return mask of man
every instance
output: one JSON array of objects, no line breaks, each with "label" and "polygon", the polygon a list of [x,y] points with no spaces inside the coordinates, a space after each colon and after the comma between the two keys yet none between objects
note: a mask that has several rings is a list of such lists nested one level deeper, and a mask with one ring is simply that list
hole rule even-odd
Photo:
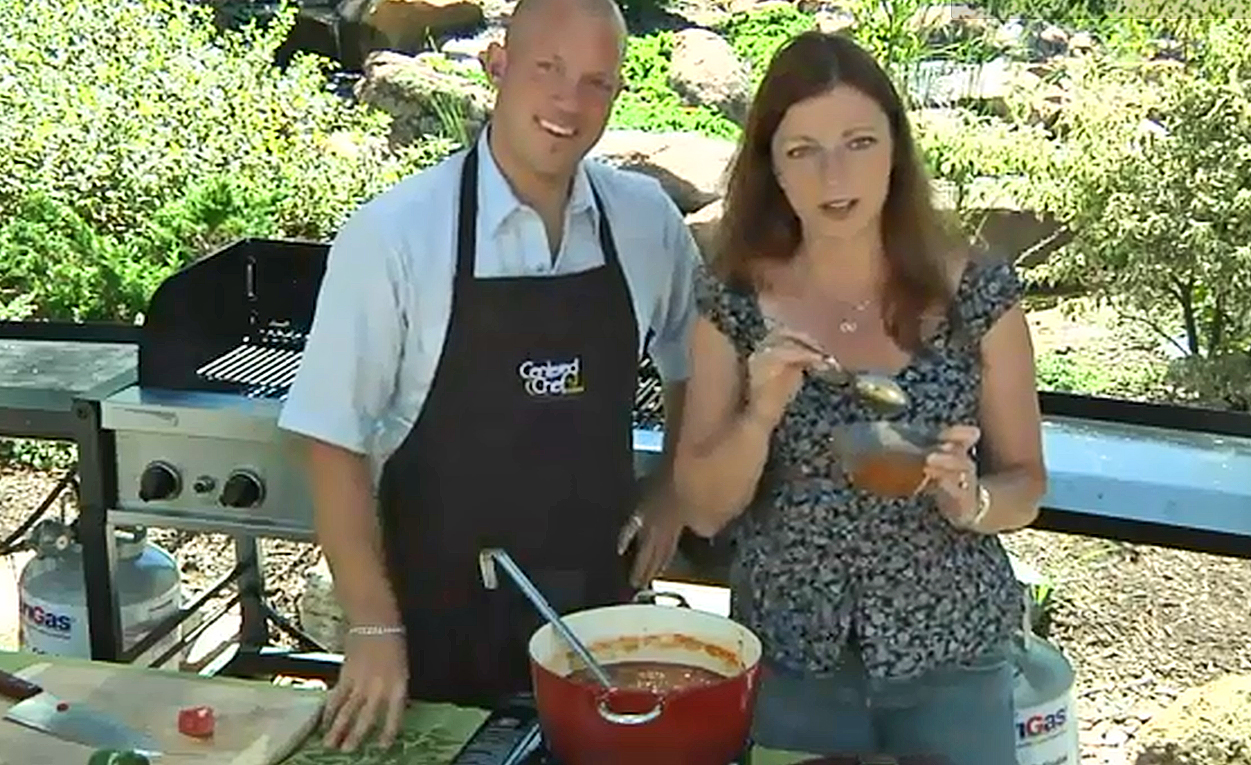
[{"label": "man", "polygon": [[[682,528],[665,473],[641,499],[634,485],[631,437],[637,362],[648,351],[665,381],[666,456],[676,436],[686,369],[685,338],[694,317],[692,283],[697,251],[680,215],[654,180],[582,160],[601,135],[621,85],[620,66],[627,32],[614,0],[520,0],[503,45],[491,45],[484,62],[498,92],[493,118],[471,148],[403,181],[362,207],[344,224],[333,243],[304,359],[279,425],[306,438],[317,533],[349,623],[344,666],[327,706],[327,745],[352,750],[381,718],[383,745],[395,737],[406,697],[483,706],[530,687],[526,642],[540,619],[506,575],[494,592],[481,584],[477,553],[488,546],[508,551],[560,612],[622,602],[667,564]],[[633,572],[621,551],[636,536]]]}]

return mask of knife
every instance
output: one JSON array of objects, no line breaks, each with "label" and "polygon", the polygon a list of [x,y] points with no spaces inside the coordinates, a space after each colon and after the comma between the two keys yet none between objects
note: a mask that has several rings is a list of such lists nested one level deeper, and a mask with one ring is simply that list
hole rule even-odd
[{"label": "knife", "polygon": [[35,683],[0,669],[0,697],[5,697],[17,702],[4,714],[4,718],[63,739],[98,749],[131,750],[149,757],[160,755],[159,746],[151,737],[128,726],[115,718],[84,705],[68,702],[57,698]]}]

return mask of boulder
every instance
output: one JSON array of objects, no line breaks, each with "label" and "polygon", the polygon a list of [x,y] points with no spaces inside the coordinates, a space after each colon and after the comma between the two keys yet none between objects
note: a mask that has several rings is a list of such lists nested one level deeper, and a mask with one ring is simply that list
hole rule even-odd
[{"label": "boulder", "polygon": [[715,243],[714,238],[723,214],[723,201],[719,199],[685,216],[685,221],[705,261],[711,260]]},{"label": "boulder", "polygon": [[667,132],[655,133],[636,130],[609,130],[592,149],[589,155],[614,166],[643,173],[656,178],[684,215],[693,212],[720,198],[723,192],[723,177],[735,150],[735,143],[729,140],[682,132]]},{"label": "boulder", "polygon": [[377,32],[380,40],[384,46],[393,50],[414,53],[425,48],[428,40],[450,31],[471,29],[483,24],[484,14],[481,0],[372,0],[364,11],[362,20]]},{"label": "boulder", "polygon": [[362,102],[388,113],[394,118],[391,137],[393,144],[404,145],[425,134],[463,129],[465,137],[472,137],[487,120],[494,102],[494,93],[488,86],[468,77],[464,64],[451,61],[441,54],[427,53],[411,56],[391,51],[375,51],[366,58],[362,79],[355,85],[355,94]]},{"label": "boulder", "polygon": [[740,126],[745,125],[752,94],[751,71],[726,40],[708,29],[689,28],[675,33],[668,83],[689,105],[711,107]]}]

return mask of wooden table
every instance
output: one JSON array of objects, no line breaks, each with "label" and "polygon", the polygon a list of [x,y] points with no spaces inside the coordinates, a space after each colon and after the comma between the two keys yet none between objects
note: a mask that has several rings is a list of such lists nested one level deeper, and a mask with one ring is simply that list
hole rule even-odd
[{"label": "wooden table", "polygon": [[[296,753],[284,761],[283,765],[432,765],[446,765],[488,714],[480,709],[416,702],[411,704],[405,716],[401,741],[390,751],[366,746],[363,751],[351,754],[325,750],[315,735],[308,739]],[[13,673],[38,662],[67,663],[84,663],[84,660],[17,652],[0,651],[0,668]],[[802,754],[757,748],[752,752],[752,765],[793,765],[811,756]],[[264,682],[226,677],[202,677],[188,673],[188,677],[207,683],[253,683]],[[172,671],[133,667],[134,672],[151,672]],[[318,693],[322,691],[291,689],[292,694]],[[0,725],[13,725],[9,721],[0,720]]]}]

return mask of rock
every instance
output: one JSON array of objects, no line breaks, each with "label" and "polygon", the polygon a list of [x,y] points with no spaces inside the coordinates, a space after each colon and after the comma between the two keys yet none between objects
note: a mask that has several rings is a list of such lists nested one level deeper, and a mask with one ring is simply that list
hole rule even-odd
[{"label": "rock", "polygon": [[1179,698],[1139,729],[1136,738],[1140,750],[1134,765],[1248,765],[1251,761],[1251,675],[1231,675],[1185,692]]},{"label": "rock", "polygon": [[733,15],[728,7],[720,4],[715,5],[710,3],[684,3],[673,4],[666,8],[664,12],[674,17],[677,22],[675,29],[685,28],[690,26],[708,28],[716,28],[730,20]]},{"label": "rock", "polygon": [[335,595],[332,575],[324,556],[319,556],[318,561],[304,572],[305,587],[296,604],[301,629],[330,652],[342,652],[346,630],[346,619]]},{"label": "rock", "polygon": [[1027,40],[1027,30],[1024,24],[1018,19],[1013,19],[997,27],[990,36],[991,43],[997,48],[1004,51],[1008,55],[1020,58],[1031,56]]},{"label": "rock", "polygon": [[1150,56],[1151,60],[1170,60],[1180,62],[1184,62],[1187,60],[1186,47],[1182,41],[1163,38],[1151,42],[1152,52]]},{"label": "rock", "polygon": [[931,45],[939,46],[955,44],[985,38],[994,28],[994,19],[983,11],[968,5],[956,4],[940,4],[920,7],[913,15],[910,20],[911,27]]},{"label": "rock", "polygon": [[692,133],[674,132],[654,133],[636,130],[611,130],[605,132],[600,141],[592,148],[590,155],[614,166],[643,173],[657,179],[684,215],[695,211],[722,197],[723,177],[735,150],[735,144],[731,141]]},{"label": "rock", "polygon": [[469,137],[477,132],[488,118],[494,102],[494,94],[487,86],[464,75],[466,64],[453,62],[440,54],[428,53],[412,56],[390,51],[375,51],[365,59],[363,78],[355,85],[355,95],[363,102],[394,116],[391,139],[395,145],[405,145],[421,135],[449,130],[453,123]]},{"label": "rock", "polygon": [[774,9],[780,9],[792,7],[791,3],[787,0],[731,0],[728,5],[728,9],[732,14],[747,13],[762,13]]},{"label": "rock", "polygon": [[843,10],[819,10],[814,15],[816,27],[820,32],[827,34],[839,34],[853,29],[856,24],[856,18],[851,12]]},{"label": "rock", "polygon": [[1102,740],[1102,745],[1109,747],[1119,747],[1128,742],[1129,738],[1128,734],[1123,728],[1117,727],[1113,727],[1105,731]]},{"label": "rock", "polygon": [[903,84],[917,105],[923,107],[969,105],[976,111],[989,111],[1005,118],[1009,115],[1007,100],[1016,90],[1035,88],[1039,83],[1039,77],[1032,72],[1029,65],[1000,57],[983,64],[970,64],[936,60],[920,62],[915,68],[907,72]]},{"label": "rock", "polygon": [[685,221],[705,261],[711,260],[715,243],[714,238],[723,214],[723,201],[719,199],[685,216]]},{"label": "rock", "polygon": [[376,0],[364,18],[365,22],[377,31],[388,48],[399,51],[414,53],[423,49],[429,39],[450,31],[476,27],[484,22],[484,16],[481,0]]},{"label": "rock", "polygon": [[675,34],[668,84],[691,106],[705,105],[713,108],[740,126],[744,125],[751,98],[751,73],[749,68],[738,56],[730,44],[714,32],[698,28],[687,28]]},{"label": "rock", "polygon": [[846,15],[854,17],[855,4],[836,0],[797,0],[794,5],[801,13],[816,14],[826,12],[838,15]]},{"label": "rock", "polygon": [[1093,36],[1089,33],[1084,31],[1078,31],[1071,36],[1068,43],[1068,48],[1070,52],[1079,53],[1089,52],[1093,49],[1095,44]]},{"label": "rock", "polygon": [[1035,43],[1035,47],[1039,55],[1044,58],[1049,58],[1063,55],[1067,52],[1069,40],[1068,33],[1063,29],[1054,25],[1049,25],[1039,32]]},{"label": "rock", "polygon": [[477,36],[451,39],[443,43],[439,50],[450,60],[460,62],[471,62],[476,66],[481,66],[487,49],[492,42],[496,42],[502,45],[504,41],[504,29],[498,28],[485,31]]}]

